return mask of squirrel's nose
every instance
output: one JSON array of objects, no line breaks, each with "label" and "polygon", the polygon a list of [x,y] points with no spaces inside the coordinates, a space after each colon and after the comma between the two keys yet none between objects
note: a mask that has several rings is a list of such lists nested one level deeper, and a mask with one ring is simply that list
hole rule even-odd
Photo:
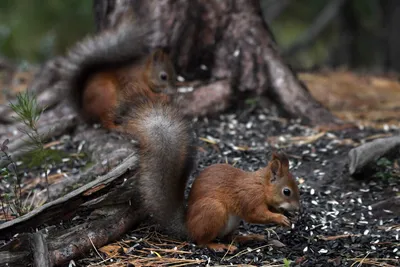
[{"label": "squirrel's nose", "polygon": [[300,203],[295,203],[294,205],[293,203],[294,210],[299,213],[303,212],[302,211],[302,207]]}]

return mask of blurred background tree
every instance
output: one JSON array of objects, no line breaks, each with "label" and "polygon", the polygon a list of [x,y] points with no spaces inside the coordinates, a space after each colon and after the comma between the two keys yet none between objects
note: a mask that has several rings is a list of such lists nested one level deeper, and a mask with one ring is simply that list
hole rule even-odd
[{"label": "blurred background tree", "polygon": [[0,0],[0,55],[12,59],[19,61],[25,60],[34,63],[41,62],[57,54],[64,52],[66,47],[72,44],[84,35],[92,30],[93,26],[92,7],[92,1],[84,0],[53,0],[49,1],[35,0]]},{"label": "blurred background tree", "polygon": [[[353,69],[370,70],[377,71],[400,70],[400,37],[397,26],[400,22],[400,1],[396,0],[260,0],[263,13],[266,20],[272,29],[278,43],[288,62],[297,69],[313,69],[323,67],[347,67]],[[24,60],[34,63],[41,62],[57,54],[63,53],[66,48],[94,29],[92,10],[92,1],[72,0],[54,0],[50,1],[32,0],[1,0],[0,5],[0,55],[18,61]]]}]

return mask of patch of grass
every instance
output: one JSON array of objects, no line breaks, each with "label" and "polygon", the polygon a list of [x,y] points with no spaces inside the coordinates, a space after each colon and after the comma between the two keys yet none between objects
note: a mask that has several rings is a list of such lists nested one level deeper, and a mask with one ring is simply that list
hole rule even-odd
[{"label": "patch of grass", "polygon": [[388,180],[393,177],[392,173],[388,172],[377,172],[374,176],[377,178],[381,179]]},{"label": "patch of grass", "polygon": [[382,167],[388,167],[392,165],[392,162],[388,159],[385,157],[380,158],[377,162],[377,166]]},{"label": "patch of grass", "polygon": [[245,104],[248,105],[252,106],[256,105],[259,101],[259,98],[249,98],[245,99]]},{"label": "patch of grass", "polygon": [[283,263],[284,265],[282,266],[286,267],[290,267],[291,263],[291,261],[286,258],[283,259]]},{"label": "patch of grass", "polygon": [[373,176],[380,179],[389,180],[395,178],[399,178],[399,170],[394,167],[395,163],[395,161],[391,160],[390,159],[386,157],[381,157],[383,158],[378,159],[376,163],[376,172]]}]

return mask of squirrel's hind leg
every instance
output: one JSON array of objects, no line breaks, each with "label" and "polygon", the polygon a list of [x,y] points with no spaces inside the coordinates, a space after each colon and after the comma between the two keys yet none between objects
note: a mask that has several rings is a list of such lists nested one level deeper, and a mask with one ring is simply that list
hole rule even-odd
[{"label": "squirrel's hind leg", "polygon": [[199,245],[205,245],[211,243],[219,234],[224,228],[227,223],[229,214],[224,204],[219,201],[215,199],[209,198],[203,198],[189,204],[187,215],[187,226],[190,237]]}]

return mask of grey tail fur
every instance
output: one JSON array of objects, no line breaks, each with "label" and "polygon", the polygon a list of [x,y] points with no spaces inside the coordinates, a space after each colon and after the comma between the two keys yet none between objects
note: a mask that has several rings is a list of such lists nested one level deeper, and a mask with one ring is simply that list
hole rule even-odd
[{"label": "grey tail fur", "polygon": [[132,26],[132,23],[123,23],[116,29],[105,31],[93,36],[89,36],[79,42],[71,48],[61,62],[60,71],[63,90],[67,95],[71,103],[79,112],[82,107],[82,91],[85,83],[91,74],[110,69],[121,67],[125,65],[132,64],[143,59],[149,52],[149,38],[152,33],[149,24],[138,25]]},{"label": "grey tail fur", "polygon": [[166,233],[178,238],[187,239],[187,234],[185,222],[185,199],[184,195],[187,181],[194,166],[196,153],[194,139],[194,135],[190,121],[186,120],[176,106],[153,101],[143,98],[129,104],[134,107],[128,111],[124,117],[126,127],[128,132],[133,134],[139,142],[140,150],[140,173],[139,184],[141,197],[148,214],[152,216],[155,221]]}]

